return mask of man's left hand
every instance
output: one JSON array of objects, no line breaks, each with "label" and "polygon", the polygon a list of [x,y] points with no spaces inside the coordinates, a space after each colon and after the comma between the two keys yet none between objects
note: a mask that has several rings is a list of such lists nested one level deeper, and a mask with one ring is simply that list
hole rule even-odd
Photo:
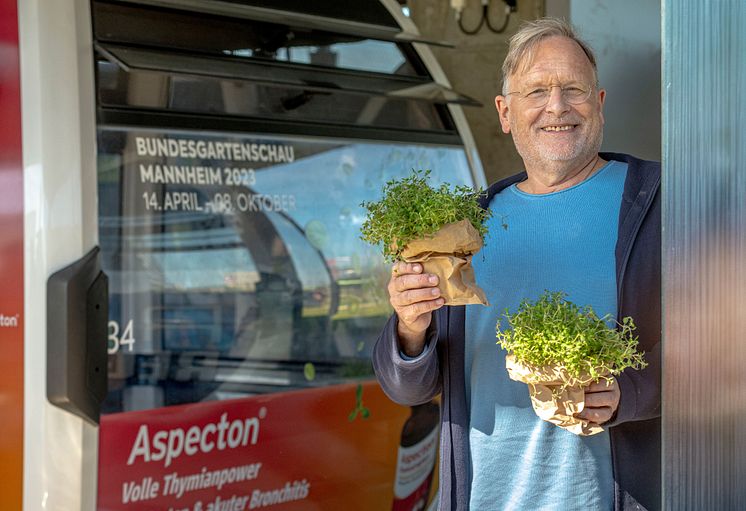
[{"label": "man's left hand", "polygon": [[609,381],[602,379],[598,382],[592,383],[584,389],[584,398],[585,404],[584,409],[580,412],[575,414],[575,417],[587,420],[593,423],[600,425],[610,420],[614,414],[619,404],[620,396],[619,386],[616,378],[612,377]]}]

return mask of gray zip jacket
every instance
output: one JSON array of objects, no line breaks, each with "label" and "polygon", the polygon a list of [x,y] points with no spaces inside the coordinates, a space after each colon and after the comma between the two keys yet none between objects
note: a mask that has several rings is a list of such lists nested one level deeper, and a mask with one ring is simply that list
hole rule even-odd
[{"label": "gray zip jacket", "polygon": [[[641,371],[629,370],[617,376],[621,393],[620,403],[615,415],[605,426],[609,426],[614,480],[614,511],[661,510],[660,411],[661,269],[660,194],[660,164],[621,154],[601,153],[601,158],[626,162],[628,167],[620,211],[616,258],[618,317],[632,316],[636,324],[640,350],[644,351],[648,367]],[[440,510],[467,511],[469,504],[469,425],[466,404],[464,365],[464,336],[465,306],[447,306],[436,311],[427,334],[427,342],[423,355],[411,360],[402,359],[398,343],[396,314],[389,319],[373,350],[373,364],[376,375],[384,391],[393,401],[405,405],[421,404],[441,395],[440,482]],[[526,178],[525,172],[497,182],[489,188],[482,204],[485,208],[497,192]]]}]

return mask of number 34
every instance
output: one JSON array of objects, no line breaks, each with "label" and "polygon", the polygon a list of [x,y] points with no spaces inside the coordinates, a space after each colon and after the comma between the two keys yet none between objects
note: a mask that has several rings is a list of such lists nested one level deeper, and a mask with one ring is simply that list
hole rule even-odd
[{"label": "number 34", "polygon": [[120,326],[118,321],[108,321],[108,345],[107,350],[110,355],[115,354],[119,351],[120,347],[127,346],[129,351],[133,351],[133,346],[136,342],[133,336],[133,321],[131,318],[126,324],[124,330],[120,332]]}]

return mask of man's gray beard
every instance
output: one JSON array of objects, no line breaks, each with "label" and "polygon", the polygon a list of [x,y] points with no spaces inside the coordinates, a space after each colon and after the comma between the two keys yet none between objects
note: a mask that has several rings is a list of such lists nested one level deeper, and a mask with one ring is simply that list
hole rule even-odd
[{"label": "man's gray beard", "polygon": [[533,150],[526,150],[526,147],[519,143],[513,138],[516,149],[519,154],[524,161],[534,164],[540,164],[546,162],[556,162],[569,161],[577,158],[583,155],[586,149],[588,149],[587,156],[588,160],[599,152],[603,139],[603,129],[600,129],[595,137],[592,137],[587,144],[582,144],[583,140],[577,140],[575,144],[566,151],[567,154],[556,154],[558,151],[552,151],[546,145],[541,145]]}]

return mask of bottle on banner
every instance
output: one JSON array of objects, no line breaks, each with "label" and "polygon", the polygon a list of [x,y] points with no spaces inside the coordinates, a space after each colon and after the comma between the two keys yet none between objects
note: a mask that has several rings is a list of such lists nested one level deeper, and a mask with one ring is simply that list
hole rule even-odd
[{"label": "bottle on banner", "polygon": [[403,426],[398,454],[392,511],[425,511],[428,503],[437,455],[439,435],[439,405],[433,402],[429,402],[421,405],[413,406],[410,417],[406,420]]}]

